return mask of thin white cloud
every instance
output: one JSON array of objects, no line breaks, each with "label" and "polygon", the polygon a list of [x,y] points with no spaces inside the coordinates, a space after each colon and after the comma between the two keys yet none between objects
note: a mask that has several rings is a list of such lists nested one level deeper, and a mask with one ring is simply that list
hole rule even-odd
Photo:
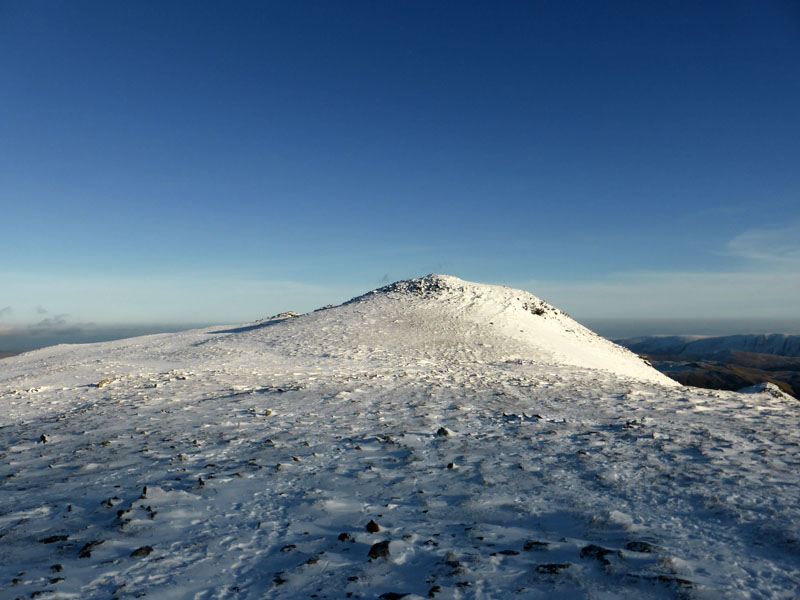
[{"label": "thin white cloud", "polygon": [[585,318],[797,318],[800,304],[800,225],[795,224],[782,228],[756,228],[745,231],[731,239],[725,246],[724,254],[738,259],[739,266],[727,272],[657,271],[641,271],[611,274],[601,279],[571,283],[544,280],[523,282],[521,286],[575,316]]},{"label": "thin white cloud", "polygon": [[792,265],[796,266],[800,265],[800,224],[795,224],[787,227],[768,229],[752,229],[739,234],[728,242],[727,251],[730,255],[750,261],[757,261],[763,263],[769,263],[778,267]]}]

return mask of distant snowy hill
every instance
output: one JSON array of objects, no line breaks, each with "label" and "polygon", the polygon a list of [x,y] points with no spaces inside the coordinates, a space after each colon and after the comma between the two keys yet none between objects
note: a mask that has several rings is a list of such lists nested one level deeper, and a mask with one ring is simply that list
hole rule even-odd
[{"label": "distant snowy hill", "polygon": [[338,306],[299,316],[292,313],[238,327],[220,327],[79,346],[56,346],[0,361],[0,598],[189,598],[193,599],[396,598],[796,598],[800,544],[800,414],[795,400],[766,385],[743,394],[680,387],[632,353],[601,338],[529,293],[433,275],[383,287]]},{"label": "distant snowy hill", "polygon": [[769,334],[767,335],[735,335],[714,337],[694,336],[648,336],[615,341],[638,354],[668,356],[688,358],[721,358],[734,351],[790,357],[800,357],[800,335]]}]

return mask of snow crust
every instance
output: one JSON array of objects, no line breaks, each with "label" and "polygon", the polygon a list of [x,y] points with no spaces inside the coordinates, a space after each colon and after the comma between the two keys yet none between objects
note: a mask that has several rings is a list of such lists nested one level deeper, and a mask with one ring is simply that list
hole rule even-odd
[{"label": "snow crust", "polygon": [[745,394],[680,387],[628,352],[593,334],[559,311],[526,292],[435,275],[390,285],[335,307],[300,316],[290,313],[241,327],[219,327],[98,344],[49,348],[0,361],[0,598],[397,598],[656,598],[795,598],[800,580],[800,440],[797,400],[757,389]]}]

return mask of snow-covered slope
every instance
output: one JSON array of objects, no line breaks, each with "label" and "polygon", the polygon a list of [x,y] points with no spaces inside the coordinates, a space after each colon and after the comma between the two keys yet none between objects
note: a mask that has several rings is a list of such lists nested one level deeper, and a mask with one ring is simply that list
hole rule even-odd
[{"label": "snow-covered slope", "polygon": [[744,394],[683,388],[660,376],[632,354],[608,343],[528,293],[438,275],[391,285],[339,306],[296,317],[290,315],[236,328],[214,328],[98,344],[49,348],[0,361],[0,598],[398,598],[680,598],[794,598],[800,578],[799,418],[796,400],[763,392]]}]

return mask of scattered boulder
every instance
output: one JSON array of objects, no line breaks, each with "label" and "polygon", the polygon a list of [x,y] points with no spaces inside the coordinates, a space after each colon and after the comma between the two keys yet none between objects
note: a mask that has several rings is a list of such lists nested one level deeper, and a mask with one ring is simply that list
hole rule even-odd
[{"label": "scattered boulder", "polygon": [[550,564],[541,564],[536,566],[536,571],[541,574],[558,574],[562,571],[570,567],[571,563],[558,564],[556,563],[552,563]]},{"label": "scattered boulder", "polygon": [[380,527],[374,520],[370,520],[367,524],[366,527],[366,531],[370,533],[375,533],[379,532],[381,528]]},{"label": "scattered boulder", "polygon": [[652,553],[656,550],[654,546],[648,542],[640,541],[629,542],[625,547],[627,551],[628,550],[634,552],[648,553]]},{"label": "scattered boulder", "polygon": [[95,540],[86,543],[79,552],[79,558],[87,558],[91,557],[91,551],[96,547],[104,543],[104,540]]},{"label": "scattered boulder", "polygon": [[581,548],[580,554],[580,558],[588,558],[598,560],[605,564],[610,564],[606,556],[613,553],[613,551],[593,544]]},{"label": "scattered boulder", "polygon": [[50,544],[58,542],[65,541],[68,539],[68,535],[54,535],[41,539],[40,542],[46,544]]},{"label": "scattered boulder", "polygon": [[143,557],[148,555],[153,552],[153,547],[145,545],[133,551],[130,555],[132,557]]},{"label": "scattered boulder", "polygon": [[349,533],[340,533],[337,539],[341,542],[347,542],[351,543],[355,542],[355,538]]},{"label": "scattered boulder", "polygon": [[445,437],[450,436],[452,432],[448,429],[444,427],[441,427],[437,430],[436,435],[438,436]]},{"label": "scattered boulder", "polygon": [[528,551],[542,551],[547,550],[549,544],[546,542],[542,542],[533,540],[529,540],[524,543],[523,550]]},{"label": "scattered boulder", "polygon": [[368,556],[372,559],[384,558],[388,558],[390,554],[389,548],[390,544],[390,540],[386,540],[374,544],[368,551]]}]

